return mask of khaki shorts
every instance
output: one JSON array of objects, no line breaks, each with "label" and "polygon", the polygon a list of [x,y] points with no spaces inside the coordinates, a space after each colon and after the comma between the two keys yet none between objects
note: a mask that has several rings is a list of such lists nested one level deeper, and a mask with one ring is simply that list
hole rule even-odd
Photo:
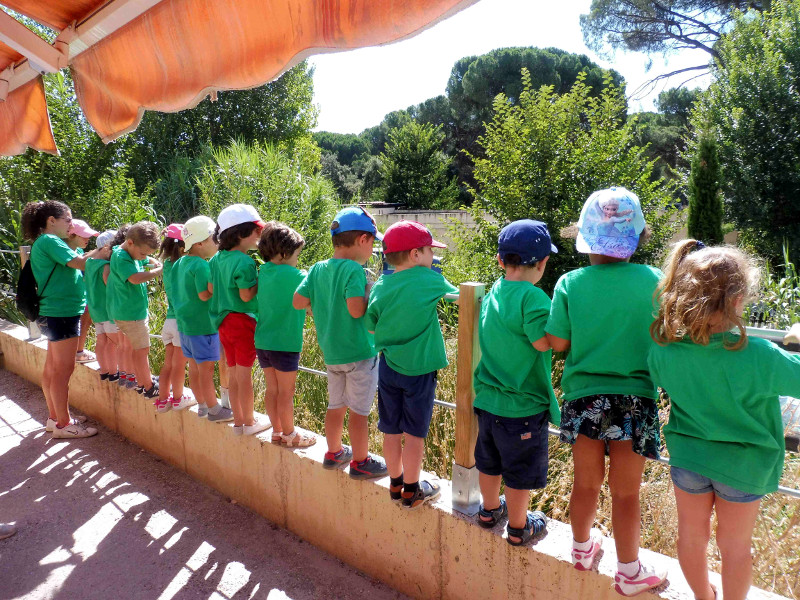
[{"label": "khaki shorts", "polygon": [[177,347],[181,347],[177,323],[176,319],[170,318],[165,320],[161,332],[161,336],[164,346],[171,344]]},{"label": "khaki shorts", "polygon": [[114,334],[119,333],[119,329],[113,321],[106,321],[102,322],[94,323],[96,333],[97,335],[102,334]]},{"label": "khaki shorts", "polygon": [[362,416],[366,416],[370,413],[376,396],[378,380],[378,356],[356,362],[337,365],[326,365],[328,381],[329,404],[328,409],[333,410],[345,407]]},{"label": "khaki shorts", "polygon": [[116,320],[115,323],[119,329],[128,339],[134,350],[145,348],[149,348],[150,342],[147,320],[130,321]]}]

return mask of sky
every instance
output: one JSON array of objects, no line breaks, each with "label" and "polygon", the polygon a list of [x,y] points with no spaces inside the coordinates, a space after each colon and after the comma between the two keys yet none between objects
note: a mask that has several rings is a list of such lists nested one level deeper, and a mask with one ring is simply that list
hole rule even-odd
[{"label": "sky", "polygon": [[[317,130],[345,133],[358,133],[381,122],[387,113],[405,108],[444,93],[453,63],[465,56],[483,54],[497,48],[515,46],[557,47],[574,53],[586,54],[601,66],[616,69],[625,77],[629,96],[644,83],[658,74],[708,62],[707,54],[699,50],[687,51],[669,57],[653,56],[650,71],[645,70],[649,58],[643,54],[619,52],[608,59],[601,58],[589,50],[584,43],[578,16],[588,12],[591,0],[560,0],[556,2],[541,0],[479,0],[475,4],[412,38],[389,45],[314,56],[310,61],[314,66],[314,101],[320,109]],[[650,93],[629,99],[631,111],[654,110],[654,101],[659,92],[682,83],[689,75],[675,77],[666,83],[661,83]],[[704,87],[709,83],[706,78],[692,81],[690,87]]]}]

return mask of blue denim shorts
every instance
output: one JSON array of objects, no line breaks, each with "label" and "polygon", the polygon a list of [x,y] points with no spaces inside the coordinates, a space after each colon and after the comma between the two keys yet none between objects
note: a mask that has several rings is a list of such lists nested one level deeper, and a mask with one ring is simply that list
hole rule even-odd
[{"label": "blue denim shorts", "polygon": [[404,375],[391,368],[381,353],[379,365],[378,394],[378,408],[379,416],[378,429],[383,433],[393,435],[406,434],[422,438],[427,437],[432,416],[437,380],[437,371],[415,376]]},{"label": "blue denim shorts", "polygon": [[197,363],[219,361],[220,355],[220,346],[218,334],[202,335],[198,335],[192,336],[179,333],[181,349],[185,357],[193,360]]},{"label": "blue denim shorts", "polygon": [[62,317],[40,316],[36,322],[42,332],[50,342],[57,342],[79,337],[80,333],[80,321],[81,315],[69,317]]},{"label": "blue denim shorts", "polygon": [[690,494],[703,494],[712,492],[718,497],[728,502],[745,503],[759,500],[765,496],[763,495],[747,493],[694,472],[684,469],[678,467],[672,466],[670,470],[673,483],[678,489]]},{"label": "blue denim shorts", "polygon": [[259,364],[262,369],[273,368],[278,371],[285,372],[289,372],[298,371],[301,353],[299,352],[277,351],[256,349],[256,354]]}]

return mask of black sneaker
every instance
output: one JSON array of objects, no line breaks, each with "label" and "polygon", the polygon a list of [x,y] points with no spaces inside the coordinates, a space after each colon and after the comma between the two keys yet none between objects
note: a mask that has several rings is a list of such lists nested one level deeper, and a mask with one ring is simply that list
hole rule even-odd
[{"label": "black sneaker", "polygon": [[119,372],[117,372],[112,374],[110,373],[109,372],[107,380],[110,382],[116,382],[120,379],[120,375]]},{"label": "black sneaker", "polygon": [[349,464],[353,455],[352,450],[349,446],[343,445],[342,448],[342,452],[337,458],[332,452],[326,452],[322,465],[324,469],[330,469],[328,470],[343,468]]},{"label": "black sneaker", "polygon": [[354,460],[350,460],[350,469],[349,473],[351,478],[356,479],[367,479],[383,477],[389,474],[385,463],[381,457],[376,458],[369,454],[364,463],[360,464]]},{"label": "black sneaker", "polygon": [[158,385],[155,381],[150,388],[141,392],[144,397],[150,399],[158,397],[159,393],[159,389]]},{"label": "black sneaker", "polygon": [[111,375],[107,372],[105,372],[99,374],[100,379],[104,381],[109,379],[109,375]]},{"label": "black sneaker", "polygon": [[441,492],[441,488],[438,484],[430,482],[426,480],[419,481],[419,486],[415,492],[410,492],[402,491],[402,507],[411,510],[421,507],[424,503],[432,501],[439,497]]}]

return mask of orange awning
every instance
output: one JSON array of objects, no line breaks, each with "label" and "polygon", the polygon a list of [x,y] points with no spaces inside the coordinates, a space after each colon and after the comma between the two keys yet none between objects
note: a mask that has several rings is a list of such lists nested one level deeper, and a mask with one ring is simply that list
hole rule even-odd
[{"label": "orange awning", "polygon": [[23,153],[30,147],[37,150],[57,155],[58,153],[51,128],[42,79],[40,77],[9,93],[5,102],[0,102],[0,155],[15,155]]},{"label": "orange awning", "polygon": [[[193,107],[212,91],[252,88],[270,81],[312,54],[383,44],[406,38],[469,5],[477,0],[161,0],[3,0],[8,7],[62,32],[55,44],[72,68],[77,98],[89,123],[106,143],[136,128],[145,109],[171,112]],[[11,147],[3,141],[28,125],[18,119],[33,119],[32,110],[47,110],[43,103],[15,115],[16,120],[0,119],[0,153]],[[61,60],[38,47],[40,60],[56,70]],[[10,87],[35,75],[34,71],[14,69]],[[44,112],[36,117],[37,122],[49,122]],[[0,70],[5,56],[0,45]],[[38,70],[48,70],[32,59]]]}]

